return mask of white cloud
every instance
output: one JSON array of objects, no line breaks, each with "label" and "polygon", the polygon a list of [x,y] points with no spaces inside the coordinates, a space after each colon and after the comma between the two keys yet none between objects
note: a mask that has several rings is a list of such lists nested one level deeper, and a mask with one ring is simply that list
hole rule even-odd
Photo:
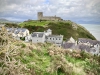
[{"label": "white cloud", "polygon": [[18,19],[19,17],[19,21],[21,18],[22,20],[29,19],[36,19],[37,16],[37,12],[40,11],[44,12],[44,15],[53,15],[51,16],[55,15],[59,16],[65,19],[69,19],[74,20],[75,18],[75,21],[84,20],[82,21],[86,20],[95,21],[100,21],[96,19],[100,18],[100,0],[47,0],[49,1],[45,0],[0,0],[0,15],[1,13],[0,17],[10,18],[8,17],[10,17]]}]

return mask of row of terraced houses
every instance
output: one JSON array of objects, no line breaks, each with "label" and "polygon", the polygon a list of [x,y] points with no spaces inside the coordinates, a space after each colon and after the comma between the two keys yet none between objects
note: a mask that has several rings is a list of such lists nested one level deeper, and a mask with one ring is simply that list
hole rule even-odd
[{"label": "row of terraced houses", "polygon": [[43,43],[48,42],[54,44],[59,47],[61,47],[65,49],[68,49],[72,51],[73,50],[79,50],[83,51],[88,52],[94,55],[94,54],[99,55],[100,53],[100,41],[90,39],[84,38],[78,38],[77,42],[73,37],[72,37],[65,41],[63,41],[63,37],[65,36],[61,35],[54,35],[53,36],[52,31],[53,30],[49,29],[43,32],[34,32],[30,34],[29,35],[29,30],[24,28],[7,28],[8,34],[12,34],[12,36],[16,39],[20,40],[20,37],[25,37],[25,42],[39,43]]}]

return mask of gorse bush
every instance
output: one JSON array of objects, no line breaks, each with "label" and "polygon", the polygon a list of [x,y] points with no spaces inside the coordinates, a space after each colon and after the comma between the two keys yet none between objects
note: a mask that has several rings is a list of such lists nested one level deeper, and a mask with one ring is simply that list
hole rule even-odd
[{"label": "gorse bush", "polygon": [[26,46],[26,45],[22,43],[21,46],[23,48],[27,47]]}]

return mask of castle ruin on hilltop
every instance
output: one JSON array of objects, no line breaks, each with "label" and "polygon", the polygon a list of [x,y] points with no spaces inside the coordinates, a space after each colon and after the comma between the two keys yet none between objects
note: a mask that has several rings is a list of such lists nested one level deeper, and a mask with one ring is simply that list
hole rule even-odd
[{"label": "castle ruin on hilltop", "polygon": [[59,21],[64,20],[60,17],[55,16],[57,15],[53,16],[43,16],[43,12],[39,12],[37,13],[38,19],[39,20],[50,20],[55,21]]}]

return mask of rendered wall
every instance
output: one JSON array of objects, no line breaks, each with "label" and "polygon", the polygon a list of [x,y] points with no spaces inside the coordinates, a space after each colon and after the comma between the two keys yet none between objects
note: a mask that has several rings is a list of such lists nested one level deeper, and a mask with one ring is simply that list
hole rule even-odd
[{"label": "rendered wall", "polygon": [[55,43],[55,44],[59,43],[57,44],[61,43],[62,43],[63,39],[63,38],[52,37],[48,37],[47,40],[47,42]]},{"label": "rendered wall", "polygon": [[45,37],[44,36],[42,37],[32,37],[32,43],[44,43],[45,41]]}]

